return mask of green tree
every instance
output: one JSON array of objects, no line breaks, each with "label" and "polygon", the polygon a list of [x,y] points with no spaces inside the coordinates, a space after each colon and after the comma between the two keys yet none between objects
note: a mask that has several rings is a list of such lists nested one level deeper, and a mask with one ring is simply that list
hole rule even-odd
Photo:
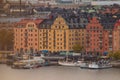
[{"label": "green tree", "polygon": [[13,32],[14,31],[4,29],[0,30],[0,49],[2,50],[6,50],[13,49],[13,41],[14,37]]},{"label": "green tree", "polygon": [[120,60],[120,51],[115,51],[117,52],[109,52],[109,55],[108,56],[113,59],[116,60]]},{"label": "green tree", "polygon": [[77,44],[73,46],[73,51],[75,52],[79,52],[83,51],[84,48],[78,44]]}]

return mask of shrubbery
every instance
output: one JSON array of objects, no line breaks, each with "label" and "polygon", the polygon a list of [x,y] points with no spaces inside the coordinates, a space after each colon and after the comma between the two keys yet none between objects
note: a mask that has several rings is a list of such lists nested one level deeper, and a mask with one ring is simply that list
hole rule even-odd
[{"label": "shrubbery", "polygon": [[110,52],[108,56],[113,59],[116,60],[120,60],[120,51],[115,51],[117,52]]}]

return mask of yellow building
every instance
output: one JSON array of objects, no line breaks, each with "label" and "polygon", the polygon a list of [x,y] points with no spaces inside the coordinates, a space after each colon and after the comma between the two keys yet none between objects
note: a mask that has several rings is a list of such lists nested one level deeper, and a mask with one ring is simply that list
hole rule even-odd
[{"label": "yellow building", "polygon": [[14,29],[14,51],[15,53],[20,52],[20,53],[33,52],[44,50],[47,50],[52,52],[65,51],[73,51],[73,46],[77,44],[84,47],[85,49],[86,33],[85,27],[81,27],[80,24],[82,23],[70,22],[69,22],[64,18],[60,16],[59,16],[56,18],[47,19],[41,20],[43,19],[29,20],[21,20],[20,22],[16,23],[16,25]]},{"label": "yellow building", "polygon": [[85,28],[80,28],[82,27],[76,28],[74,24],[72,27],[71,27],[65,19],[60,16],[58,16],[55,20],[51,21],[52,20],[44,20],[39,27],[40,27],[39,32],[39,50],[48,50],[52,52],[63,51],[71,51],[73,50],[73,46],[77,44],[79,44],[81,46],[85,47],[85,40],[86,42],[85,38],[86,32]]},{"label": "yellow building", "polygon": [[27,19],[23,20],[19,21],[21,22],[16,23],[14,30],[14,52],[16,53],[20,53],[18,52],[23,53],[31,52],[31,53],[35,52],[39,50],[38,47],[39,43],[38,45],[39,38],[38,40],[38,34],[39,30],[38,29],[38,25],[44,20],[38,19],[34,20],[30,19]]}]

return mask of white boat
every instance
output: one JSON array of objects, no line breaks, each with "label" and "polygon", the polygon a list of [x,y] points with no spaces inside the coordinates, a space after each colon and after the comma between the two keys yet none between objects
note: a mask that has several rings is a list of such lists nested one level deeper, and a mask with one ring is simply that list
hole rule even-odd
[{"label": "white boat", "polygon": [[34,57],[33,59],[23,60],[18,61],[13,63],[12,69],[13,68],[31,68],[39,66],[44,64],[45,62],[45,60],[40,57]]},{"label": "white boat", "polygon": [[40,67],[40,65],[35,63],[34,64],[32,63],[33,64],[29,63],[27,64],[24,66],[23,65],[23,69],[31,69]]},{"label": "white boat", "polygon": [[58,64],[62,66],[70,66],[79,67],[81,65],[81,61],[73,62],[61,61],[59,61]]},{"label": "white boat", "polygon": [[110,64],[98,64],[95,62],[91,62],[93,63],[89,64],[88,68],[91,69],[102,69],[111,68],[113,66]]},{"label": "white boat", "polygon": [[88,62],[83,62],[80,64],[80,68],[88,68],[89,64]]}]

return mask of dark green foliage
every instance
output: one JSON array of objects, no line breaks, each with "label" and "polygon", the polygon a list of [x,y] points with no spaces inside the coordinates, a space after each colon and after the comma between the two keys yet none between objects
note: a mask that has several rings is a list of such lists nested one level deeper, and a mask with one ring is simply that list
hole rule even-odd
[{"label": "dark green foliage", "polygon": [[7,50],[12,50],[13,48],[13,41],[14,37],[13,32],[14,31],[4,29],[0,30],[0,50],[4,50],[2,51]]},{"label": "dark green foliage", "polygon": [[78,44],[77,44],[73,46],[73,50],[74,52],[78,52],[78,53],[82,51],[83,49],[83,47]]},{"label": "dark green foliage", "polygon": [[115,60],[120,60],[120,51],[115,51],[117,52],[110,52],[108,56],[111,58],[113,58]]}]

